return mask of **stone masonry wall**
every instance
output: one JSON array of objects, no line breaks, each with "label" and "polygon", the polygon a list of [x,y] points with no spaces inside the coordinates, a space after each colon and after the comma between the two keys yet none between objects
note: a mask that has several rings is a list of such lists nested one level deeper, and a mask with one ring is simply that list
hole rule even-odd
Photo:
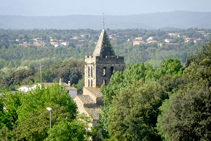
[{"label": "stone masonry wall", "polygon": [[85,88],[83,88],[83,95],[89,95],[92,100],[96,103],[97,103],[97,99],[95,98],[98,98],[91,93]]},{"label": "stone masonry wall", "polygon": [[[98,65],[97,63],[96,68],[96,75],[97,77],[96,82],[96,86],[100,87],[103,83],[104,79],[106,81],[106,85],[109,83],[110,79],[110,78],[113,73],[111,69],[112,66],[113,68],[113,70],[118,71],[123,71],[125,68],[125,64],[100,64]],[[106,75],[104,75],[103,71],[104,67],[106,70]]]},{"label": "stone masonry wall", "polygon": [[[109,83],[112,72],[112,70],[118,71],[122,71],[125,69],[124,58],[125,57],[119,56],[105,56],[105,58],[104,58],[100,56],[86,56],[85,59],[85,87],[100,87],[104,81],[106,85]],[[88,72],[90,72],[88,68],[91,68],[92,66],[92,75]],[[106,75],[104,75],[104,68],[106,71]],[[114,68],[111,70],[112,66]]]},{"label": "stone masonry wall", "polygon": [[79,99],[80,98],[76,96],[74,99],[74,101],[75,101],[78,108],[78,110],[80,114],[84,113],[88,116],[89,116],[85,109],[84,108],[84,103]]}]

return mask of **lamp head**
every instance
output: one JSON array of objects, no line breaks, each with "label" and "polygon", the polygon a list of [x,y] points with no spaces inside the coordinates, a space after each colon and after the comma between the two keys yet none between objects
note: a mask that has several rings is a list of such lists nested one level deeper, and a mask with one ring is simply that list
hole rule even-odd
[{"label": "lamp head", "polygon": [[53,110],[49,107],[45,108],[49,111],[51,111]]}]

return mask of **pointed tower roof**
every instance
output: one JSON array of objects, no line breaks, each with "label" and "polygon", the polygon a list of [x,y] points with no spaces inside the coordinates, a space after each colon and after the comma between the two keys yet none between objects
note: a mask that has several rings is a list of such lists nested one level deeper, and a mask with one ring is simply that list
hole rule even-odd
[{"label": "pointed tower roof", "polygon": [[111,45],[109,39],[105,30],[103,29],[101,33],[98,41],[97,44],[93,53],[93,56],[103,56],[101,57],[110,56],[115,56],[115,54]]}]

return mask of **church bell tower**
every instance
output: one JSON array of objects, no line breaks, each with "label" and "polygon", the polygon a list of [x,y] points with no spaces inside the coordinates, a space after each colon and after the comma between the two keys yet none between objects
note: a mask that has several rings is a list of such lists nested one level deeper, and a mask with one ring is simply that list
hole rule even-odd
[{"label": "church bell tower", "polygon": [[124,57],[122,56],[115,56],[114,50],[113,49],[110,43],[109,39],[105,30],[103,29],[101,33],[98,41],[92,56],[85,56],[85,87],[100,87],[102,84],[107,85],[109,82],[110,78],[113,73],[114,69],[116,71],[123,71],[125,68]]}]

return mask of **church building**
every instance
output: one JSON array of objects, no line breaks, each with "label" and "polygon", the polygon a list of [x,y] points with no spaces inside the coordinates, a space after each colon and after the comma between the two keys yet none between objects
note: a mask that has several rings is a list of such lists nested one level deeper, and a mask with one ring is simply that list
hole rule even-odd
[{"label": "church building", "polygon": [[92,118],[93,122],[92,125],[97,125],[99,117],[98,114],[102,112],[99,106],[103,106],[102,94],[100,91],[100,87],[102,84],[107,85],[114,70],[117,71],[123,71],[125,68],[124,57],[122,56],[115,56],[114,50],[113,49],[110,43],[109,39],[105,30],[102,30],[100,36],[92,56],[85,56],[85,86],[83,89],[83,95],[77,95],[74,99],[77,105],[79,113],[84,113]]}]

